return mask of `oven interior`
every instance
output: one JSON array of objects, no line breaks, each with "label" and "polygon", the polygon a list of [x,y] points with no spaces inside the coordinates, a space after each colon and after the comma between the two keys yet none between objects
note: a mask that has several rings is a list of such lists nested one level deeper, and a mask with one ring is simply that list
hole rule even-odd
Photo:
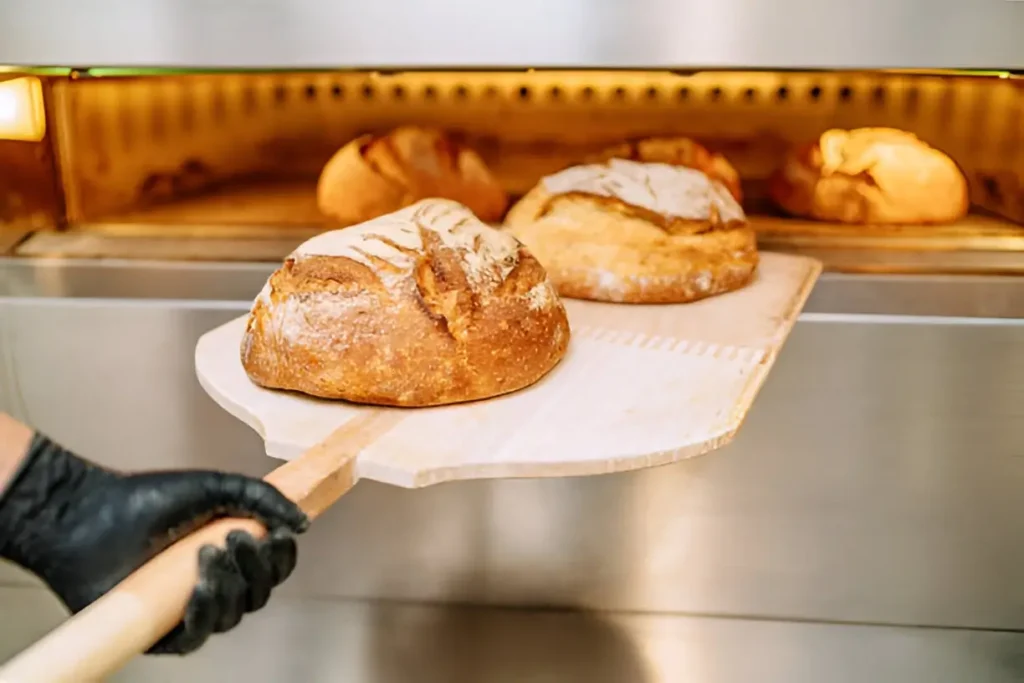
[{"label": "oven interior", "polygon": [[[725,155],[743,177],[744,205],[757,230],[761,248],[804,253],[823,259],[828,270],[859,273],[1021,273],[1024,261],[1024,80],[1002,72],[776,71],[398,71],[212,71],[64,70],[10,72],[0,78],[0,181],[0,253],[15,256],[237,261],[277,261],[299,242],[331,225],[316,207],[315,186],[320,169],[337,149],[358,135],[410,122],[441,127],[475,148],[513,197],[527,191],[538,179],[614,142],[658,135],[686,135]],[[766,182],[790,146],[812,139],[828,128],[886,126],[910,131],[953,157],[969,180],[973,211],[963,221],[943,226],[848,226],[783,217],[767,198]],[[25,133],[25,119],[34,120],[35,135]]]}]

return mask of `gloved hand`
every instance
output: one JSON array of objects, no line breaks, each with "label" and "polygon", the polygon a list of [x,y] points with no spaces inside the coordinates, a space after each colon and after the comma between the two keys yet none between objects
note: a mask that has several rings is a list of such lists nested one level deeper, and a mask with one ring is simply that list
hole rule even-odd
[{"label": "gloved hand", "polygon": [[72,612],[79,612],[169,545],[218,516],[254,518],[266,526],[270,534],[259,542],[243,531],[230,534],[226,549],[205,546],[199,553],[200,578],[182,622],[149,652],[186,654],[200,647],[212,633],[225,632],[238,624],[244,614],[262,608],[272,589],[288,577],[297,561],[294,534],[305,530],[309,522],[301,510],[269,484],[239,475],[205,471],[158,472],[127,475],[102,468],[78,457],[38,433],[33,438],[24,462],[0,498],[0,555],[40,576]]}]

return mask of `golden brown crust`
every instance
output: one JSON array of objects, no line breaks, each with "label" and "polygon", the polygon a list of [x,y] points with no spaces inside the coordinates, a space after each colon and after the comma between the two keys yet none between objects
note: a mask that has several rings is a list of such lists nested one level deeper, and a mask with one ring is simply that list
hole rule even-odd
[{"label": "golden brown crust", "polygon": [[818,140],[793,149],[771,181],[770,192],[773,199],[782,209],[793,215],[827,221],[867,224],[920,224],[952,222],[964,216],[969,207],[967,182],[959,168],[947,155],[931,147],[911,133],[889,128],[863,128],[849,131],[827,130]]},{"label": "golden brown crust", "polygon": [[485,222],[498,222],[508,205],[507,195],[475,152],[461,145],[440,130],[405,125],[382,135],[364,135],[343,146],[325,166],[318,181],[317,198],[320,210],[344,225],[355,224],[393,212],[426,198],[448,198],[464,204]]},{"label": "golden brown crust", "polygon": [[358,226],[319,235],[300,246],[271,277],[253,307],[242,344],[242,362],[251,380],[264,387],[297,391],[319,397],[382,405],[429,406],[483,399],[521,389],[537,381],[561,360],[569,342],[569,326],[564,308],[540,263],[515,238],[480,223],[466,208],[448,200],[426,200],[401,211]]},{"label": "golden brown crust", "polygon": [[629,303],[686,303],[737,289],[750,282],[758,262],[755,234],[728,190],[699,171],[661,164],[643,164],[615,159],[605,164],[579,166],[543,180],[509,211],[504,226],[527,245],[544,266],[561,295],[573,298]]},{"label": "golden brown crust", "polygon": [[697,142],[687,137],[655,137],[626,142],[606,148],[587,160],[586,163],[599,163],[614,158],[650,163],[661,163],[681,166],[698,170],[723,184],[738,202],[742,202],[741,180],[739,174],[723,155],[712,152]]}]

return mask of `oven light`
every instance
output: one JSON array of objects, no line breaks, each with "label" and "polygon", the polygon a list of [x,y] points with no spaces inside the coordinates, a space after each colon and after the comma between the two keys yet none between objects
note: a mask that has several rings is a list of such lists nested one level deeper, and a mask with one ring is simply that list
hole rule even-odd
[{"label": "oven light", "polygon": [[45,118],[43,106],[42,89],[39,79],[34,77],[20,77],[0,82],[0,140],[16,140],[39,141],[43,139],[45,132]]}]

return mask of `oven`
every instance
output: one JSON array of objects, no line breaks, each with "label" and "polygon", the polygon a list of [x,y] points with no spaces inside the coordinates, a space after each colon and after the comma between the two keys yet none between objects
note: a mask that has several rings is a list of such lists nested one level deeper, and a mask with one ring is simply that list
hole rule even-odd
[{"label": "oven", "polygon": [[[714,454],[659,469],[592,478],[464,482],[411,492],[367,482],[329,511],[301,541],[299,568],[266,610],[182,661],[138,658],[115,680],[398,681],[709,681],[1016,681],[1024,677],[1024,68],[1024,2],[924,0],[853,3],[755,0],[507,3],[381,1],[358,7],[312,0],[226,4],[148,0],[74,3],[38,0],[2,10],[0,70],[0,409],[33,424],[88,457],[121,468],[214,467],[261,475],[273,468],[257,435],[216,407],[194,380],[193,349],[200,334],[244,312],[278,262],[302,241],[333,224],[316,206],[316,178],[333,152],[360,134],[412,123],[441,128],[477,151],[510,196],[520,196],[542,177],[613,143],[649,136],[686,135],[725,155],[737,170],[760,249],[814,255],[826,269],[735,443]],[[904,129],[951,156],[967,180],[972,205],[967,217],[939,226],[855,226],[785,217],[770,199],[768,182],[789,148],[831,129],[876,126]],[[27,578],[3,566],[0,576],[0,656],[7,658],[59,621],[58,604]]]}]

